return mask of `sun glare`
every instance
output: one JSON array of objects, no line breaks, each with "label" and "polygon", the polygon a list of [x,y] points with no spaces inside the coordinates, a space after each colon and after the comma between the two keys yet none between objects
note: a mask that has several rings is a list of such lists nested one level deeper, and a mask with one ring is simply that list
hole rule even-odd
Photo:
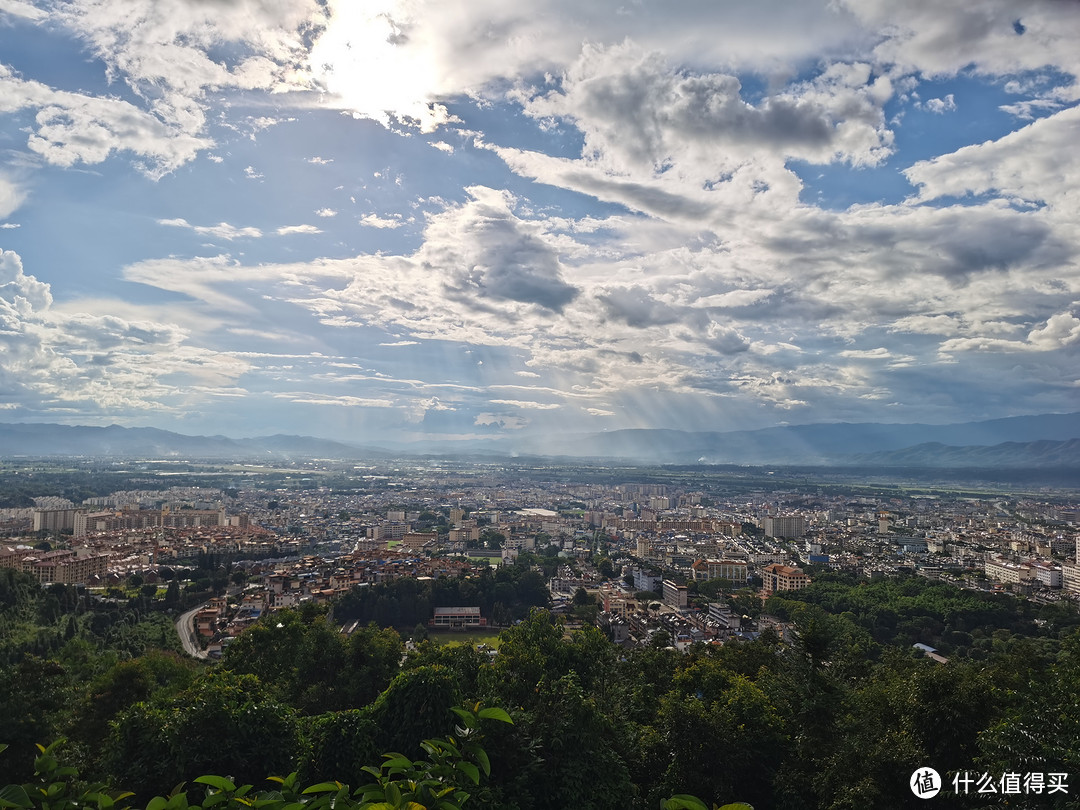
[{"label": "sun glare", "polygon": [[354,116],[376,120],[387,126],[396,123],[407,123],[417,126],[424,132],[430,132],[451,119],[447,110],[437,102],[438,74],[430,50],[410,36],[410,24],[395,17],[396,3],[357,4],[346,0],[333,3],[331,22],[314,47],[310,57],[313,71],[321,83],[334,98],[333,103],[353,112]]}]

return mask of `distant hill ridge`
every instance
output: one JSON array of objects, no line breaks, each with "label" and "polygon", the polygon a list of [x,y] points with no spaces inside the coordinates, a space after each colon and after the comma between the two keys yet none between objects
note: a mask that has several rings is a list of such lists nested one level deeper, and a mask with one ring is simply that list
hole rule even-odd
[{"label": "distant hill ridge", "polygon": [[[1015,417],[946,425],[863,423],[824,423],[729,432],[691,432],[672,430],[625,430],[575,436],[546,442],[544,448],[532,447],[529,451],[602,458],[643,459],[674,463],[705,462],[710,463],[781,464],[824,464],[851,463],[854,457],[900,450],[935,443],[944,448],[987,447],[1009,442],[1023,443],[1044,441],[1059,442],[1080,438],[1080,413]],[[886,464],[888,457],[883,455],[876,459]],[[1080,465],[1080,460],[1073,459],[1072,465]]]},{"label": "distant hill ridge", "polygon": [[695,432],[666,429],[636,429],[527,440],[497,439],[481,443],[438,443],[384,444],[378,447],[296,435],[278,435],[238,439],[221,436],[192,436],[154,428],[97,427],[26,423],[0,423],[0,457],[29,456],[160,457],[219,459],[287,458],[365,459],[432,453],[459,455],[478,453],[506,456],[516,454],[683,464],[861,465],[951,467],[1080,468],[1080,413],[1015,417],[947,425],[864,423],[824,423],[727,432]]},{"label": "distant hill ridge", "polygon": [[375,455],[386,455],[385,451],[311,437],[279,435],[242,439],[233,439],[222,435],[210,436],[186,435],[154,428],[126,428],[115,425],[104,427],[46,424],[0,423],[0,456],[66,456],[211,458],[216,459],[267,457],[300,458],[369,458]]}]

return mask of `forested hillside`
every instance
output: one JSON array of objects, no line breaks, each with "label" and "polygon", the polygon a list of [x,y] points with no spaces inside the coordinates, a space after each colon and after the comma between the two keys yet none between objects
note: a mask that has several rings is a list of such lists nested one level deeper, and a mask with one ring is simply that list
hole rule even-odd
[{"label": "forested hillside", "polygon": [[[86,618],[55,593],[36,592],[18,577],[6,579],[2,616],[5,628],[38,626],[63,642],[9,648],[0,678],[0,709],[5,715],[0,763],[10,782],[29,779],[35,743],[65,738],[59,754],[85,777],[134,792],[134,805],[207,773],[226,775],[235,782],[266,786],[265,777],[296,772],[304,785],[333,780],[356,786],[371,780],[363,765],[378,765],[382,751],[420,757],[420,741],[453,732],[455,706],[481,705],[504,708],[513,721],[483,727],[491,775],[470,793],[469,808],[656,808],[665,797],[686,792],[718,804],[740,800],[761,808],[850,808],[923,806],[907,786],[913,770],[926,765],[940,772],[1057,772],[1073,775],[1069,795],[1025,794],[1023,807],[1071,807],[1080,791],[1080,638],[1075,610],[977,593],[918,579],[869,582],[826,576],[804,591],[772,597],[764,608],[793,624],[788,643],[769,630],[755,641],[692,648],[687,655],[661,646],[625,651],[590,626],[567,635],[560,621],[539,609],[503,633],[497,654],[423,642],[408,653],[397,631],[368,624],[345,636],[339,618],[313,606],[275,612],[234,642],[217,665],[200,666],[171,652],[88,632]],[[950,796],[950,787],[934,799],[938,807],[987,807],[986,795]],[[934,639],[950,655],[948,664],[934,663],[910,647],[914,640]],[[370,591],[376,600],[417,596],[415,583]],[[363,618],[371,597],[357,594],[334,609]],[[75,636],[64,638],[70,617],[75,617]],[[437,588],[462,588],[464,583],[439,582]],[[137,629],[146,617],[122,620]]]}]

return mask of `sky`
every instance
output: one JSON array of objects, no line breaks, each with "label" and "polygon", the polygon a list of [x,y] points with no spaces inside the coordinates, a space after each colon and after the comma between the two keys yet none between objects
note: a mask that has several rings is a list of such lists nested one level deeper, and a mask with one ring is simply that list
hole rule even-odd
[{"label": "sky", "polygon": [[951,422],[1077,410],[1080,402],[1080,3],[1069,0],[757,0],[627,0],[620,2],[438,0],[0,0],[0,421],[139,426],[240,437],[292,432],[354,442],[489,439],[650,427],[722,431],[819,422]]}]

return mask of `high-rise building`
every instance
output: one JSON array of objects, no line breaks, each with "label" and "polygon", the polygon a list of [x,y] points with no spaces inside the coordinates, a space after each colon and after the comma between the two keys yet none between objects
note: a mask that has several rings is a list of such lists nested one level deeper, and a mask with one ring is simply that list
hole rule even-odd
[{"label": "high-rise building", "polygon": [[806,532],[805,517],[801,515],[791,515],[789,516],[767,516],[763,518],[762,524],[766,537],[774,538],[793,539],[803,536]]},{"label": "high-rise building", "polygon": [[664,604],[677,609],[682,609],[687,607],[688,603],[688,589],[686,585],[679,585],[671,580],[663,580],[662,589],[662,596]]},{"label": "high-rise building", "polygon": [[78,510],[74,508],[60,508],[54,509],[38,508],[33,510],[33,532],[46,531],[56,533],[74,529],[75,521],[75,516]]}]

